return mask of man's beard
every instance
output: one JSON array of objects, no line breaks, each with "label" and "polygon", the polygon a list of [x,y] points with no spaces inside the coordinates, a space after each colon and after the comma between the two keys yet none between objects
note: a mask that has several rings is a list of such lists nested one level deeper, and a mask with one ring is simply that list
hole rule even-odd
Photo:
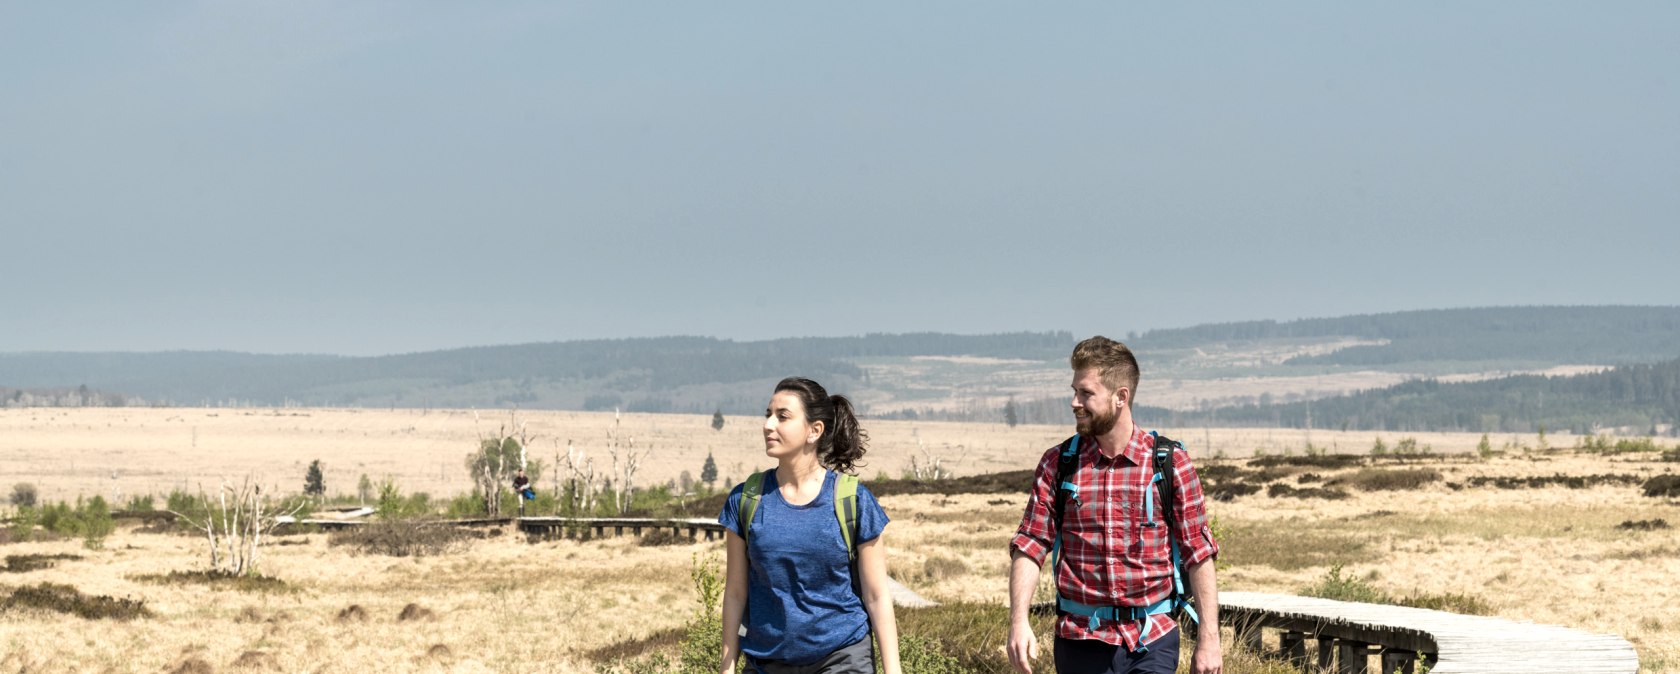
[{"label": "man's beard", "polygon": [[1099,437],[1108,434],[1117,424],[1119,413],[1115,411],[1106,416],[1090,411],[1087,416],[1081,419],[1076,417],[1076,431],[1081,435]]}]

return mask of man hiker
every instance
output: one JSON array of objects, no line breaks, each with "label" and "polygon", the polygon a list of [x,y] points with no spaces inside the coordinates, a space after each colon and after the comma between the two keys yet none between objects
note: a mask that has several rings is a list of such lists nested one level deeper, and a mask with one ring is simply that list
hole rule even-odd
[{"label": "man hiker", "polygon": [[1181,631],[1173,614],[1184,608],[1196,621],[1192,674],[1220,674],[1222,667],[1214,561],[1219,549],[1210,531],[1200,481],[1186,452],[1175,443],[1135,426],[1131,412],[1140,377],[1136,359],[1125,345],[1098,335],[1076,345],[1071,358],[1074,418],[1078,435],[1046,451],[1038,465],[1023,519],[1011,543],[1010,604],[1007,651],[1015,671],[1030,674],[1039,648],[1027,615],[1043,564],[1049,557],[1058,597],[1053,659],[1057,674],[1173,673],[1177,667]]},{"label": "man hiker", "polygon": [[535,500],[536,495],[524,470],[520,469],[516,471],[513,481],[513,488],[520,498],[519,506],[520,516],[524,516],[525,505],[525,501]]}]

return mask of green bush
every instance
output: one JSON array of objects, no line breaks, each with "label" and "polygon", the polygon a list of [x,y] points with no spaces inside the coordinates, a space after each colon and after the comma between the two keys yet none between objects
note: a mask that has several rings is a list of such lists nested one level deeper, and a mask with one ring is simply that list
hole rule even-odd
[{"label": "green bush", "polygon": [[115,530],[115,524],[106,501],[100,496],[95,495],[84,506],[78,498],[78,516],[83,522],[82,536],[84,541],[84,546],[90,549],[102,549],[104,540]]},{"label": "green bush", "polygon": [[39,512],[39,523],[42,529],[66,537],[83,538],[85,546],[91,549],[102,547],[104,539],[114,531],[115,525],[106,501],[99,495],[89,499],[78,498],[74,507],[64,502],[44,505]]},{"label": "green bush", "polygon": [[1382,604],[1394,604],[1393,599],[1368,582],[1349,575],[1343,576],[1343,564],[1335,564],[1325,577],[1315,584],[1302,588],[1298,593],[1304,596],[1343,601]]},{"label": "green bush", "polygon": [[1430,594],[1415,593],[1400,598],[1394,601],[1397,605],[1438,610],[1464,614],[1481,615],[1492,615],[1493,609],[1483,600],[1477,596],[1454,593]]},{"label": "green bush", "polygon": [[680,643],[680,663],[684,672],[715,672],[722,652],[722,630],[720,600],[725,585],[717,557],[703,557],[697,553],[692,556],[691,575],[699,605],[684,630],[684,635]]},{"label": "green bush", "polygon": [[1478,615],[1488,615],[1492,613],[1491,607],[1483,600],[1476,596],[1453,593],[1427,594],[1418,592],[1400,597],[1393,596],[1377,588],[1366,580],[1343,575],[1343,566],[1337,563],[1319,583],[1301,589],[1299,593],[1308,596],[1343,601],[1394,605]]},{"label": "green bush", "polygon": [[960,660],[942,652],[936,643],[917,635],[904,635],[899,638],[900,661],[902,670],[908,674],[969,674],[970,670],[965,668]]},{"label": "green bush", "polygon": [[144,495],[132,495],[123,510],[131,512],[146,512],[155,510],[155,498],[150,494]]},{"label": "green bush", "polygon": [[459,495],[449,500],[445,506],[445,516],[452,519],[464,519],[486,516],[485,502],[482,493],[475,489],[472,493]]},{"label": "green bush", "polygon": [[16,542],[27,542],[33,540],[36,526],[40,523],[40,511],[32,507],[20,507],[10,523],[10,539]]}]

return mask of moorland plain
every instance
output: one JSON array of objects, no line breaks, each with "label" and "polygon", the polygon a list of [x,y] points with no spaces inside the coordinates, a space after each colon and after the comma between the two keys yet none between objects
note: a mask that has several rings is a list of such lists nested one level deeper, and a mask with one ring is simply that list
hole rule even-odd
[{"label": "moorland plain", "polygon": [[[712,430],[710,415],[624,414],[616,418],[612,412],[318,408],[0,408],[0,480],[36,484],[43,499],[66,500],[98,494],[119,505],[133,495],[163,495],[174,489],[212,491],[223,478],[238,481],[249,475],[276,493],[300,492],[309,462],[322,460],[327,495],[354,495],[362,474],[377,482],[389,477],[404,493],[424,492],[439,499],[470,491],[472,484],[463,463],[481,439],[522,424],[530,436],[529,456],[549,466],[564,460],[568,445],[584,453],[602,476],[610,473],[609,435],[616,425],[621,443],[647,452],[635,481],[642,486],[678,481],[684,472],[697,479],[708,452],[713,454],[722,484],[771,465],[763,453],[760,417],[730,416],[721,430]],[[860,475],[867,479],[902,476],[913,460],[937,459],[955,476],[1029,469],[1046,449],[1071,434],[1071,425],[1026,425],[867,419],[863,423],[872,440]],[[1439,453],[1472,453],[1481,435],[1465,433],[1404,433],[1251,428],[1178,429],[1162,426],[1163,433],[1181,440],[1197,459],[1304,452],[1308,444],[1336,453],[1365,453],[1378,437],[1391,447],[1407,436]],[[1535,436],[1495,435],[1493,445],[1539,444]],[[553,489],[558,472],[549,469],[539,481],[539,488]],[[1570,437],[1550,437],[1550,445],[1569,445]],[[1147,428],[1162,422],[1139,419]]]},{"label": "moorland plain", "polygon": [[[696,557],[721,557],[716,541],[645,547],[633,536],[592,540],[529,541],[509,531],[464,542],[448,554],[415,558],[356,554],[319,533],[278,538],[263,553],[260,571],[285,583],[282,591],[247,592],[201,585],[147,583],[142,576],[207,568],[202,538],[142,530],[126,523],[98,550],[84,549],[78,539],[0,545],[4,555],[77,555],[45,570],[0,574],[0,590],[47,582],[72,585],[86,594],[143,599],[153,616],[127,622],[93,621],[37,611],[0,611],[0,671],[221,671],[252,667],[311,672],[420,671],[595,672],[605,650],[678,628],[696,606],[688,574]],[[1538,436],[1491,438],[1497,455],[1482,459],[1472,450],[1478,438],[1413,434],[1420,444],[1460,454],[1340,467],[1257,465],[1251,454],[1306,456],[1306,437],[1297,432],[1216,430],[1181,433],[1194,446],[1198,432],[1217,449],[1198,453],[1211,483],[1342,489],[1348,498],[1329,500],[1259,491],[1212,504],[1224,546],[1221,586],[1232,591],[1298,592],[1335,570],[1394,596],[1454,596],[1494,615],[1618,634],[1635,643],[1645,672],[1680,672],[1680,536],[1674,528],[1622,528],[1622,523],[1660,521],[1680,525],[1680,503],[1641,495],[1638,483],[1678,467],[1657,453],[1603,454],[1540,448]],[[112,483],[133,494],[253,472],[294,492],[310,458],[327,462],[329,491],[348,492],[357,472],[393,477],[407,489],[450,495],[467,489],[460,461],[479,434],[494,433],[507,414],[481,413],[348,410],[36,410],[0,413],[5,481],[39,481],[45,499],[105,492]],[[881,498],[893,521],[886,533],[892,575],[929,599],[1001,606],[1005,596],[1006,543],[1020,517],[1024,494],[904,494]],[[866,424],[876,438],[874,462],[863,475],[895,475],[907,466],[917,438],[937,449],[967,447],[959,474],[1023,469],[1067,429],[877,421]],[[621,429],[656,443],[645,476],[659,482],[698,468],[707,446],[716,452],[721,472],[739,474],[763,461],[752,418],[730,418],[723,431],[712,431],[708,417],[626,415]],[[519,413],[535,434],[603,445],[612,414]],[[1361,471],[1422,470],[1438,474],[1414,487],[1387,491]],[[1312,444],[1365,452],[1374,435],[1313,432]],[[1572,488],[1554,476],[1613,476]],[[1569,438],[1548,437],[1550,447],[1572,444]],[[1407,436],[1383,434],[1388,447]]]}]

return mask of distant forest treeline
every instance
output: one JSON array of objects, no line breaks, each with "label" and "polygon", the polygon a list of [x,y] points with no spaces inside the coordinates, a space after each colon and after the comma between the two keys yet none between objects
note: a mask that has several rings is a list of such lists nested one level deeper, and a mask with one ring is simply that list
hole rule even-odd
[{"label": "distant forest treeline", "polygon": [[[1190,411],[1139,405],[1133,412],[1147,424],[1163,427],[1271,427],[1412,432],[1438,431],[1535,433],[1541,429],[1587,434],[1619,429],[1637,434],[1680,436],[1680,358],[1659,363],[1619,366],[1602,372],[1570,376],[1520,375],[1475,382],[1443,383],[1429,378],[1344,396],[1285,403],[1264,403]],[[1001,422],[1012,414],[1019,424],[1071,424],[1067,397],[1009,401],[1004,408],[923,414],[889,413],[888,418],[925,418],[935,420]]]},{"label": "distant forest treeline", "polygon": [[1350,337],[1389,341],[1383,345],[1357,346],[1322,355],[1297,357],[1284,364],[1371,367],[1438,361],[1540,361],[1611,364],[1651,362],[1680,356],[1680,307],[1599,306],[1509,307],[1431,310],[1287,321],[1257,321],[1203,325],[1187,328],[1148,331],[1130,342],[1140,353],[1155,349],[1193,348],[1209,343],[1297,338]]},{"label": "distant forest treeline", "polygon": [[150,402],[136,396],[92,390],[85,386],[73,388],[37,389],[24,390],[0,387],[0,407],[135,407],[148,406]]},{"label": "distant forest treeline", "polygon": [[1420,380],[1346,396],[1280,404],[1256,404],[1192,412],[1145,408],[1138,413],[1171,420],[1174,425],[1205,426],[1273,426],[1278,427],[1404,431],[1536,432],[1542,427],[1588,434],[1603,428],[1623,427],[1653,434],[1666,426],[1670,433],[1680,419],[1680,359],[1653,364],[1625,365],[1601,372],[1571,376],[1522,375],[1475,382],[1443,383],[1433,380]]},{"label": "distant forest treeline", "polygon": [[[963,354],[1024,359],[1063,357],[1074,341],[1070,332],[970,335],[926,333],[829,338],[801,338],[746,342],[699,337],[678,337],[600,340],[479,347],[376,357],[350,357],[311,355],[260,355],[220,352],[0,354],[0,386],[35,389],[86,386],[177,404],[235,401],[251,404],[357,404],[358,397],[432,388],[476,386],[487,382],[514,382],[515,391],[547,381],[590,382],[610,397],[614,391],[657,391],[676,387],[779,378],[795,372],[821,380],[858,381],[866,378],[865,372],[845,358]],[[520,402],[503,391],[483,403]]]}]

